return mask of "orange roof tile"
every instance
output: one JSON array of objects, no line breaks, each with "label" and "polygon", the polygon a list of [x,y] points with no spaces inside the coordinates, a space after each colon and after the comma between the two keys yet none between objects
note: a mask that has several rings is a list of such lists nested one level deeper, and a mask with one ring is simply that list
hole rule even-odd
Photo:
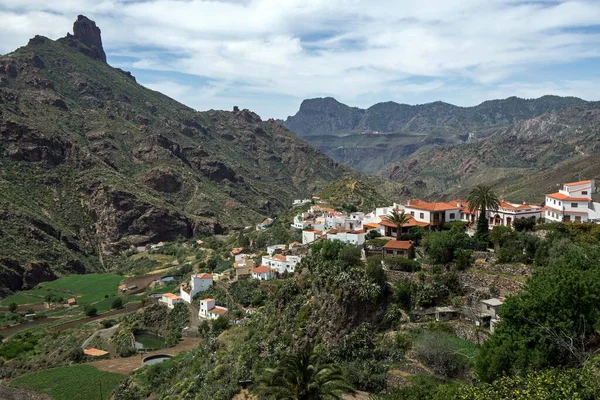
[{"label": "orange roof tile", "polygon": [[516,206],[512,204],[505,201],[501,201],[500,204],[500,208],[508,209],[510,210],[514,210],[527,209],[534,208],[538,209],[539,207],[536,205],[524,204],[520,204]]},{"label": "orange roof tile", "polygon": [[[405,227],[410,227],[417,226],[426,227],[430,225],[430,224],[425,222],[417,221],[410,215],[406,215],[407,217],[407,222],[402,226]],[[380,225],[396,228],[396,225],[390,222],[387,218],[388,217],[384,217],[380,223]]]},{"label": "orange roof tile", "polygon": [[196,276],[200,279],[211,279],[213,278],[212,274],[208,273],[202,273]]},{"label": "orange roof tile", "polygon": [[175,300],[175,299],[179,299],[180,297],[172,293],[165,293],[164,292],[163,297],[165,297]]},{"label": "orange roof tile", "polygon": [[270,268],[265,266],[260,266],[253,269],[252,268],[252,272],[257,273],[268,273],[270,270]]},{"label": "orange roof tile", "polygon": [[384,249],[401,249],[406,250],[412,248],[415,244],[411,241],[394,240],[390,240],[384,245]]},{"label": "orange roof tile", "polygon": [[379,224],[375,223],[367,223],[362,225],[364,226],[363,227],[367,229],[377,229],[379,228]]},{"label": "orange roof tile", "polygon": [[84,354],[90,356],[94,357],[98,357],[103,356],[108,354],[108,352],[106,351],[94,348],[87,348],[89,349],[84,349]]},{"label": "orange roof tile", "polygon": [[566,183],[565,182],[564,186],[574,186],[584,184],[590,183],[591,185],[591,180],[583,180],[581,181]]},{"label": "orange roof tile", "polygon": [[272,258],[279,261],[287,261],[287,260],[286,256],[279,254],[277,254],[272,257]]},{"label": "orange roof tile", "polygon": [[200,301],[206,301],[206,302],[210,301],[214,301],[214,299],[212,298],[206,298]]},{"label": "orange roof tile", "polygon": [[243,252],[244,249],[242,248],[236,248],[232,249],[231,253],[235,255],[237,255]]},{"label": "orange roof tile", "polygon": [[220,316],[222,316],[228,313],[228,309],[223,307],[217,306],[216,305],[213,309],[209,310],[210,313],[214,313]]},{"label": "orange roof tile", "polygon": [[456,203],[452,204],[445,202],[428,202],[421,200],[417,199],[415,200],[411,200],[410,203],[405,206],[407,208],[412,208],[421,210],[432,211],[443,211],[452,210],[456,209],[457,210],[461,208]]},{"label": "orange roof tile", "polygon": [[573,197],[557,192],[558,193],[547,194],[546,196],[557,200],[578,201],[582,201],[589,202],[590,200],[589,198],[583,197]]}]

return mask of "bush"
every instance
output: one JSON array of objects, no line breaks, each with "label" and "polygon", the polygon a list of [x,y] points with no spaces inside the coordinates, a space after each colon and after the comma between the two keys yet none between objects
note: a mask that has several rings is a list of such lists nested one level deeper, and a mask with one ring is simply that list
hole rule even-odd
[{"label": "bush", "polygon": [[123,307],[123,302],[122,298],[118,297],[112,301],[112,308],[115,309],[119,309]]},{"label": "bush", "polygon": [[400,307],[406,311],[411,311],[414,307],[416,302],[415,300],[417,295],[418,287],[419,286],[407,279],[396,282],[394,291],[396,300]]},{"label": "bush", "polygon": [[215,335],[217,335],[226,330],[230,327],[230,323],[228,319],[228,318],[220,316],[215,320],[212,323],[212,330]]},{"label": "bush", "polygon": [[79,346],[77,346],[72,348],[69,352],[69,359],[74,362],[79,362],[83,360],[84,356],[83,349]]},{"label": "bush", "polygon": [[473,254],[472,250],[464,249],[456,249],[454,253],[454,259],[455,265],[457,270],[462,271],[466,270],[471,266],[472,262],[472,254]]},{"label": "bush", "polygon": [[416,272],[421,270],[421,266],[417,261],[408,259],[403,257],[386,257],[382,260],[386,268],[391,270],[409,272]]},{"label": "bush", "polygon": [[379,231],[375,230],[371,230],[366,236],[366,239],[375,239],[381,237],[381,233]]},{"label": "bush", "polygon": [[429,367],[433,369],[436,373],[449,378],[455,378],[464,374],[468,367],[469,363],[467,357],[457,352],[453,343],[448,335],[438,332],[425,332],[421,338],[416,342],[414,347],[417,359]]},{"label": "bush", "polygon": [[535,217],[530,217],[532,218],[525,218],[517,219],[513,221],[513,226],[515,230],[521,232],[528,231],[532,231],[534,230],[536,225],[536,221]]},{"label": "bush", "polygon": [[16,312],[16,311],[18,307],[18,305],[14,302],[13,302],[9,304],[9,311],[12,313]]},{"label": "bush", "polygon": [[97,315],[97,308],[94,306],[85,306],[84,311],[87,317],[92,317]]},{"label": "bush", "polygon": [[114,320],[108,319],[106,319],[102,321],[101,324],[104,329],[110,328],[110,327],[114,326]]}]

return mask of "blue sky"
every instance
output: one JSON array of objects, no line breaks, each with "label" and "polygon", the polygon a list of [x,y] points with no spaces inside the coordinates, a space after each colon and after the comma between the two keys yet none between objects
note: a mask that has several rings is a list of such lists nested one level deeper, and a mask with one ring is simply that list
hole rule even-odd
[{"label": "blue sky", "polygon": [[295,113],[304,98],[332,96],[349,105],[363,107],[388,100],[413,104],[439,100],[463,106],[475,105],[485,100],[513,96],[531,98],[546,94],[571,95],[590,100],[600,100],[600,0],[561,1],[479,0],[433,0],[421,1],[387,0],[370,1],[356,0],[67,0],[49,2],[45,0],[0,0],[0,53],[7,53],[24,44],[37,33],[56,39],[66,34],[78,14],[83,14],[96,21],[102,32],[105,50],[111,65],[132,71],[140,83],[166,94],[198,110],[214,109],[249,108],[265,118],[282,118]]}]

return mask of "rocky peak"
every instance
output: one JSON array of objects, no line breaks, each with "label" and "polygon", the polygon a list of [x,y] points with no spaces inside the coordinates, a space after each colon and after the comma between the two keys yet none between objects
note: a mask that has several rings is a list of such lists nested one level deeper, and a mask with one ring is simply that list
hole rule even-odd
[{"label": "rocky peak", "polygon": [[85,49],[81,49],[84,53],[105,63],[106,63],[106,55],[103,49],[101,37],[101,30],[96,25],[96,23],[85,16],[79,15],[73,26],[73,35],[67,34],[66,40],[69,44],[77,47],[81,47],[74,43],[73,39],[84,45]]}]

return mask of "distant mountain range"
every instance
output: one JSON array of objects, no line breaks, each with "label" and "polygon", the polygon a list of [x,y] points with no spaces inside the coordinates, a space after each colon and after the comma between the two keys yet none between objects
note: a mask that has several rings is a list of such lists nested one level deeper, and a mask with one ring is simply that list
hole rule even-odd
[{"label": "distant mountain range", "polygon": [[377,173],[390,165],[408,157],[420,149],[443,145],[452,145],[471,142],[491,135],[496,129],[536,117],[548,112],[585,104],[584,100],[572,97],[544,96],[538,99],[523,99],[512,97],[502,100],[487,101],[473,107],[460,107],[442,102],[437,102],[420,105],[409,105],[390,102],[380,103],[366,109],[347,106],[330,97],[311,99],[303,101],[298,112],[280,123],[342,163],[366,172]]}]

